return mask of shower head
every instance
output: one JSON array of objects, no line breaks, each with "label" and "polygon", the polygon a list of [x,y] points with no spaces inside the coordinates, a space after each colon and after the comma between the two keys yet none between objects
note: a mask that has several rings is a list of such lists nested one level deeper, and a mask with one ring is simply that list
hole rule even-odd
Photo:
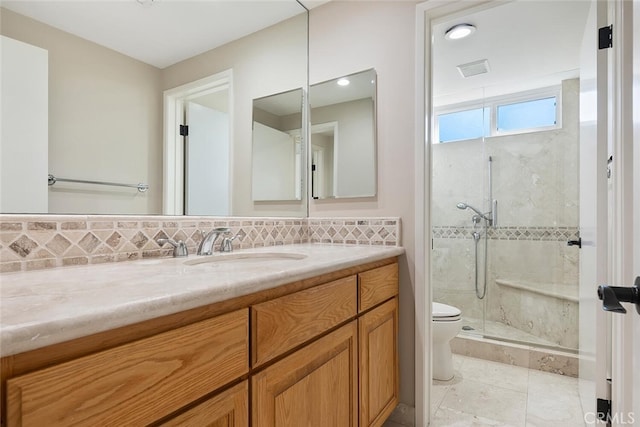
[{"label": "shower head", "polygon": [[456,205],[458,209],[465,210],[465,209],[469,209],[475,212],[479,217],[484,219],[488,221],[491,225],[491,219],[484,214],[476,208],[464,202],[461,202]]}]

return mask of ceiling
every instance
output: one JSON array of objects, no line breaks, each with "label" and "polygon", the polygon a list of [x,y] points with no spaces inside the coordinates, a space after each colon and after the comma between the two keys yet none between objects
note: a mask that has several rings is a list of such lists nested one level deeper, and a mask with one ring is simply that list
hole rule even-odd
[{"label": "ceiling", "polygon": [[[433,26],[434,105],[450,104],[559,84],[562,79],[577,77],[579,70],[581,45],[587,17],[591,1],[567,1],[521,0],[501,4],[490,8],[485,7],[474,12],[447,18]],[[489,62],[489,73],[463,78],[455,66],[485,59]],[[472,23],[477,29],[470,37],[458,40],[447,40],[443,37],[446,30],[459,23]]]},{"label": "ceiling", "polygon": [[[64,0],[2,0],[3,7],[109,48],[152,65],[161,69],[265,28],[304,12],[304,8],[294,0],[126,0],[114,1]],[[312,8],[328,1],[304,1],[305,7]]]}]

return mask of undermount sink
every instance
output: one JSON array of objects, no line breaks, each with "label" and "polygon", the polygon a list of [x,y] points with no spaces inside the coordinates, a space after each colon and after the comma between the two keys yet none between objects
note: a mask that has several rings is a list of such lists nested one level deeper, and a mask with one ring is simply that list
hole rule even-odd
[{"label": "undermount sink", "polygon": [[222,254],[198,257],[185,261],[184,264],[191,266],[204,264],[230,262],[242,262],[240,263],[267,261],[278,261],[299,260],[307,258],[307,254],[295,253],[269,252],[249,252],[245,253],[240,253]]}]

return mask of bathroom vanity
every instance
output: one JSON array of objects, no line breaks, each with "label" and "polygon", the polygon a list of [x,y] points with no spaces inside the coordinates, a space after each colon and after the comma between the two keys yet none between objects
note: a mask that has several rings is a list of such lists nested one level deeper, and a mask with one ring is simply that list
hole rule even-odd
[{"label": "bathroom vanity", "polygon": [[[213,258],[185,265],[184,259],[145,260],[116,264],[7,274],[3,276],[2,357],[2,408],[3,426],[106,425],[229,426],[380,426],[398,403],[398,257],[404,250],[398,247],[358,247],[319,245],[293,245],[250,251],[262,255]],[[29,283],[18,288],[17,282]]]}]

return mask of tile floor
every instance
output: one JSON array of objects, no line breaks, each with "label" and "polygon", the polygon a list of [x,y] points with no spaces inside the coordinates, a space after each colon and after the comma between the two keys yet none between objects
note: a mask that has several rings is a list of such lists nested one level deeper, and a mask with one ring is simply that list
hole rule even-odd
[{"label": "tile floor", "polygon": [[[434,381],[432,389],[432,427],[512,426],[517,427],[585,427],[580,399],[578,393],[578,379],[500,363],[458,355],[454,355],[455,377],[449,381]],[[383,427],[405,427],[388,420]]]}]

